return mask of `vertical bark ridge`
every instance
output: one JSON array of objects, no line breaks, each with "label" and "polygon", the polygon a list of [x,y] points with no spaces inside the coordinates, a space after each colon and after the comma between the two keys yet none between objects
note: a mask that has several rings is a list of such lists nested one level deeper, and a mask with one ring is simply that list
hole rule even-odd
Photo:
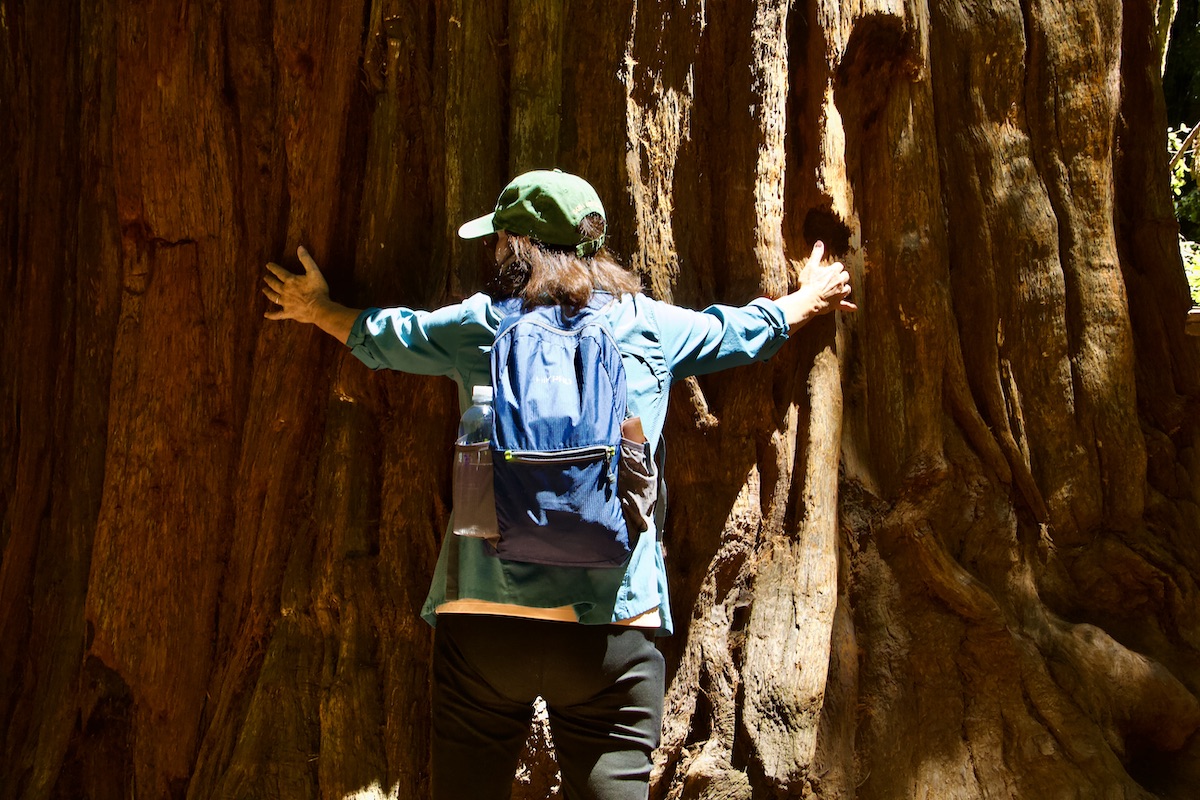
[{"label": "vertical bark ridge", "polygon": [[[82,603],[90,550],[88,537],[97,511],[97,446],[102,447],[105,404],[83,409],[71,402],[104,385],[111,346],[111,288],[94,261],[79,259],[79,246],[93,244],[100,253],[109,241],[79,227],[98,212],[89,193],[96,190],[98,170],[83,166],[96,145],[84,136],[98,133],[105,95],[98,96],[95,109],[85,108],[79,93],[92,85],[79,51],[92,18],[78,9],[55,8],[46,16],[11,7],[2,19],[3,62],[0,73],[9,119],[0,133],[0,153],[4,158],[0,228],[4,323],[0,337],[0,364],[5,372],[0,443],[6,455],[0,474],[0,662],[0,724],[6,732],[0,782],[20,791],[42,791],[55,780],[73,723],[74,704],[68,697],[77,680],[84,635]],[[58,299],[49,309],[39,301],[47,295]],[[79,503],[62,502],[80,491]]]},{"label": "vertical bark ridge", "polygon": [[561,4],[544,0],[511,0],[509,11],[509,37],[512,56],[510,142],[508,171],[510,175],[516,175],[531,169],[545,169],[557,166],[559,149],[560,109],[562,105],[564,14]]},{"label": "vertical bark ridge", "polygon": [[[694,61],[706,24],[704,5],[698,4],[681,14],[673,15],[662,28],[655,24],[656,9],[650,4],[633,4],[631,30],[622,67],[626,87],[625,110],[627,148],[625,166],[637,237],[631,260],[653,297],[670,301],[675,297],[676,280],[680,277],[679,248],[674,227],[675,194],[673,190],[680,149],[692,134],[691,111],[696,91]],[[699,215],[688,215],[695,236],[711,227]],[[696,276],[686,275],[685,284],[691,286]],[[667,56],[668,44],[677,55]],[[706,181],[696,188],[703,193]]]},{"label": "vertical bark ridge", "polygon": [[459,241],[455,233],[462,221],[476,217],[492,208],[499,190],[508,180],[507,104],[509,81],[509,65],[502,4],[482,4],[456,0],[446,6],[443,17],[446,27],[445,143],[444,148],[446,229],[441,232],[443,240],[449,242],[450,263],[454,265],[450,287],[450,296],[463,296],[466,287],[474,285],[478,272],[465,266],[478,263],[470,256],[478,250],[477,243]]},{"label": "vertical bark ridge", "polygon": [[[1080,436],[1077,445],[1095,467],[1098,484],[1094,489],[1103,503],[1082,502],[1074,504],[1071,512],[1082,532],[1104,523],[1124,528],[1141,515],[1144,504],[1141,486],[1145,468],[1145,448],[1129,410],[1135,407],[1132,365],[1132,346],[1124,284],[1120,277],[1113,226],[1112,171],[1113,136],[1120,80],[1120,4],[1111,1],[1091,8],[1061,8],[1033,3],[1030,9],[1030,94],[1028,101],[1030,132],[1049,199],[1058,222],[1057,256],[1063,270],[1067,342],[1072,363],[1071,379],[1075,387],[1074,427]],[[1078,93],[1064,93],[1052,104],[1045,99],[1051,86],[1083,82],[1090,88]]]},{"label": "vertical bark ridge", "polygon": [[[1035,177],[1028,138],[1022,129],[1019,98],[1023,88],[1024,31],[1020,9],[1014,5],[992,9],[986,20],[976,21],[961,9],[934,3],[935,41],[932,59],[939,137],[943,142],[945,163],[963,166],[946,171],[949,236],[952,258],[951,281],[956,306],[965,310],[958,326],[966,359],[975,366],[967,375],[985,419],[991,426],[1017,485],[1036,518],[1045,520],[1050,513],[1036,475],[1053,478],[1065,468],[1063,448],[1047,447],[1049,433],[1069,425],[1065,416],[1074,403],[1066,348],[1058,305],[1062,298],[1061,277],[1049,256],[1055,233],[1053,218],[1045,212],[1045,192]],[[1038,396],[1053,392],[1064,399],[1050,407],[1026,409],[1022,399],[1027,389]],[[1025,287],[1019,305],[1009,309],[1007,286]],[[1028,357],[1034,347],[1043,366],[1027,374]],[[964,85],[963,74],[977,77]]]}]

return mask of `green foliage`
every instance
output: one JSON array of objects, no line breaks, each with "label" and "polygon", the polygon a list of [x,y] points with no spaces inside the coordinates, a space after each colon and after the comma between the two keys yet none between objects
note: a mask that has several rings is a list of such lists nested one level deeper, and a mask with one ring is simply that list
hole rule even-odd
[{"label": "green foliage", "polygon": [[[1200,136],[1188,146],[1189,151],[1177,160],[1170,177],[1176,215],[1180,223],[1180,250],[1194,302],[1200,305],[1200,224],[1200,187],[1197,182],[1197,169],[1200,164]],[[1178,128],[1168,129],[1168,152],[1173,156],[1180,150],[1191,131],[1185,125]]]},{"label": "green foliage", "polygon": [[1180,236],[1180,249],[1193,300],[1196,305],[1200,305],[1200,243],[1193,242]]}]

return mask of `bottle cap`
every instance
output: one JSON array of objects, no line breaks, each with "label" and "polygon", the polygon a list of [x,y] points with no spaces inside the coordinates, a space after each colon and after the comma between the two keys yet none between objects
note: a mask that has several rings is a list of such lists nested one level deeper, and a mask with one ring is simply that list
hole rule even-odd
[{"label": "bottle cap", "polygon": [[472,394],[472,404],[492,403],[493,399],[493,388],[489,385],[478,385],[473,387]]}]

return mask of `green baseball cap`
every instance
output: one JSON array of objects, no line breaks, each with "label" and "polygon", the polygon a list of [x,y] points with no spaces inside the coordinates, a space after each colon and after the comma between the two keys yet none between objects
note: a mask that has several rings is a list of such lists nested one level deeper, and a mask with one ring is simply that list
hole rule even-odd
[{"label": "green baseball cap", "polygon": [[578,228],[584,217],[592,213],[605,214],[599,197],[591,185],[578,176],[557,169],[527,172],[513,179],[500,194],[493,212],[465,223],[458,229],[458,235],[465,239],[479,238],[501,230],[526,236],[545,244],[563,247],[574,247],[579,256],[591,255],[598,251],[605,238],[603,234],[594,239],[582,240]]}]

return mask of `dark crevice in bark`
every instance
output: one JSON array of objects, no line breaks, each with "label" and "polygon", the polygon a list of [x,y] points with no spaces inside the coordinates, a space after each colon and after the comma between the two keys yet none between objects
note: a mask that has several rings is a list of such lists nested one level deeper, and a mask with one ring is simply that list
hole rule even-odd
[{"label": "dark crevice in bark", "polygon": [[805,241],[810,244],[821,240],[825,245],[827,258],[837,259],[846,257],[849,251],[851,231],[846,224],[831,209],[810,209],[804,218],[803,233]]},{"label": "dark crevice in bark", "polygon": [[96,800],[126,800],[134,784],[134,699],[132,691],[122,677],[94,656],[88,656],[84,663],[80,677],[81,694],[78,718],[51,798],[86,797]]}]

